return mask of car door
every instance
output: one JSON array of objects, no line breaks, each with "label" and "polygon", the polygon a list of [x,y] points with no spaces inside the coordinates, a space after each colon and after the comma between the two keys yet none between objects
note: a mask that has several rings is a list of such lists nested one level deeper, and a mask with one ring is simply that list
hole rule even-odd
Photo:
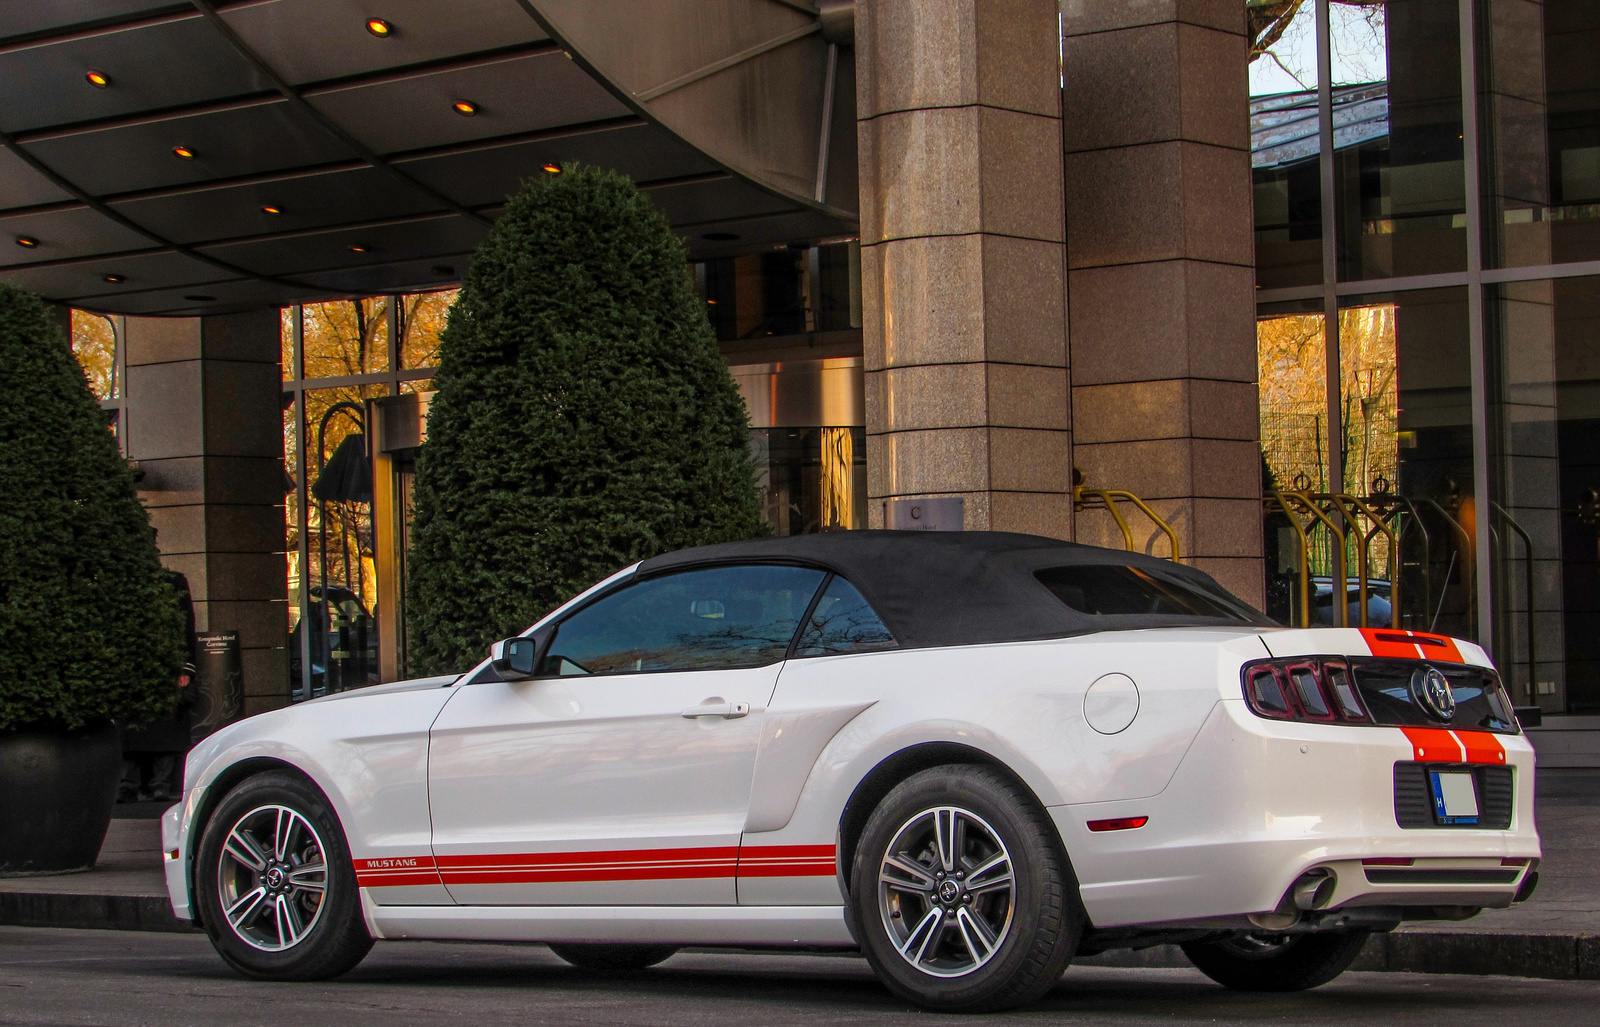
[{"label": "car door", "polygon": [[679,571],[629,583],[566,615],[556,626],[533,679],[460,685],[430,731],[429,790],[435,857],[450,895],[461,904],[733,904],[735,870],[763,717],[792,637],[822,580],[824,572],[796,566],[737,565]]}]

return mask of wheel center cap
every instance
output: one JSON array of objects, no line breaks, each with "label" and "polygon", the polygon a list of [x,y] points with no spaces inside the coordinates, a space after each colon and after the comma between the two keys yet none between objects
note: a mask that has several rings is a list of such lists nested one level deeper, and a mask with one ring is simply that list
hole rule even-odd
[{"label": "wheel center cap", "polygon": [[285,879],[285,874],[282,868],[277,866],[272,866],[265,872],[264,882],[269,889],[278,889],[283,886]]},{"label": "wheel center cap", "polygon": [[948,904],[953,904],[960,898],[961,892],[960,886],[957,882],[948,879],[941,882],[938,887],[938,896],[941,902]]}]

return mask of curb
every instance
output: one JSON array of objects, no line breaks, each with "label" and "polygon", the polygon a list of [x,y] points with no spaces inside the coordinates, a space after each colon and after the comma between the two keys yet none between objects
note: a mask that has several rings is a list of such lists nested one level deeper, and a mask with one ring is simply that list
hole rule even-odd
[{"label": "curb", "polygon": [[0,925],[12,926],[167,932],[188,932],[196,930],[190,923],[175,919],[167,896],[115,895],[0,891]]},{"label": "curb", "polygon": [[[1350,970],[1357,971],[1508,976],[1560,980],[1600,980],[1600,935],[1520,934],[1400,931],[1372,936]],[[1122,967],[1179,968],[1192,966],[1176,945],[1162,945],[1136,951],[1120,950],[1074,960],[1075,965]]]}]

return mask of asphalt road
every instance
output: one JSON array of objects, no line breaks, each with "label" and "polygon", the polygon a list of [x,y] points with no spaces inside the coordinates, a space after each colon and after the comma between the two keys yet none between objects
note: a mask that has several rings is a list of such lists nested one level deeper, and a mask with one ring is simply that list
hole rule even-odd
[{"label": "asphalt road", "polygon": [[[930,1022],[926,1015],[896,1001],[876,984],[862,959],[841,956],[682,953],[656,968],[625,979],[600,979],[570,968],[540,946],[380,943],[356,971],[335,982],[292,985],[254,983],[233,976],[198,935],[0,928],[0,1023],[39,1025],[176,1025],[390,1027],[417,1025],[672,1025],[728,1027]],[[1494,977],[1351,973],[1316,991],[1287,997],[1229,993],[1192,970],[1075,967],[1042,1003],[1023,1011],[986,1017],[940,1016],[938,1024],[1052,1023],[1138,1025],[1242,1023],[1433,1025],[1591,1024],[1600,1022],[1600,982],[1563,982]]]}]

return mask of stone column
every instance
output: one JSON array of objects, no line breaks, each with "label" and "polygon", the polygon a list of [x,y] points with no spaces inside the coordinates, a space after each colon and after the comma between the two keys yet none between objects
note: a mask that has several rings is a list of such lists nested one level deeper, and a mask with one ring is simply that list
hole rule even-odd
[{"label": "stone column", "polygon": [[1059,62],[1056,0],[859,0],[856,6],[856,39],[869,524],[882,527],[886,500],[897,497],[962,496],[966,528],[1023,531],[1071,537],[1071,442],[1064,305]]},{"label": "stone column", "polygon": [[212,318],[126,318],[127,400],[124,424],[129,456],[142,470],[141,497],[150,511],[164,565],[186,574],[194,598],[197,630],[202,633],[236,632],[240,635],[246,715],[287,704],[289,697],[284,503],[287,484],[283,468],[279,311],[273,309]]},{"label": "stone column", "polygon": [[[1179,532],[1185,562],[1200,567],[1254,603],[1263,600],[1261,493],[1254,315],[1254,283],[1244,7],[1238,0],[1064,0],[1063,15],[1063,108],[1075,457],[1090,487],[1127,489],[1147,499]],[[1078,516],[1078,540],[1120,546],[1121,535],[1105,512],[1086,511]],[[1147,536],[1149,552],[1167,552],[1153,529]]]}]

